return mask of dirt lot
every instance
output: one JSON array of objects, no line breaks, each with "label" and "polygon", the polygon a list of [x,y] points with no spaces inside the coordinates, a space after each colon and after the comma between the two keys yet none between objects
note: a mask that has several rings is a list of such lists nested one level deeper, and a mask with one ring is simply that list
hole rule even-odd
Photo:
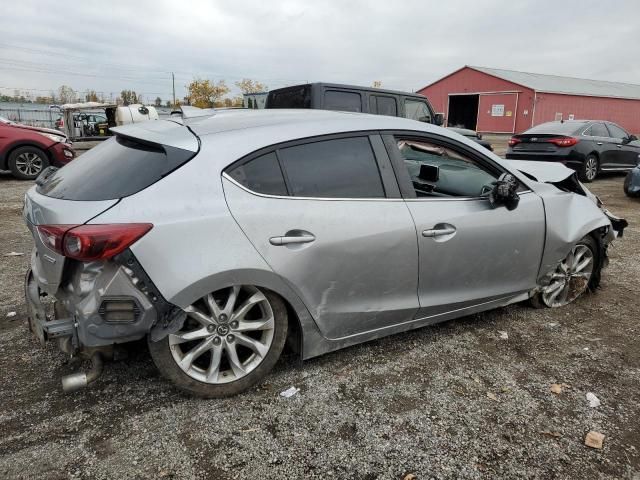
[{"label": "dirt lot", "polygon": [[[640,275],[640,203],[623,197],[621,175],[596,181],[591,187],[612,211],[627,218],[631,224],[623,240],[616,243],[599,291],[562,310],[538,310],[518,305],[365,344],[299,364],[293,357],[283,358],[262,385],[244,395],[224,400],[197,400],[178,393],[158,375],[142,343],[133,347],[127,359],[108,365],[102,379],[83,392],[67,395],[60,391],[60,377],[78,368],[52,347],[43,350],[27,333],[21,285],[32,243],[20,217],[23,194],[30,185],[0,175],[0,368],[3,384],[0,397],[0,478],[185,478],[310,478],[401,479],[411,472],[418,478],[640,478],[640,368],[638,279]],[[593,429],[606,435],[602,451],[584,446],[585,434]],[[302,391],[292,399],[281,398],[278,393],[294,384]],[[590,409],[585,393],[594,392],[603,405]],[[559,395],[549,392],[552,383],[567,384]],[[3,256],[11,251],[26,253],[22,256]]]}]

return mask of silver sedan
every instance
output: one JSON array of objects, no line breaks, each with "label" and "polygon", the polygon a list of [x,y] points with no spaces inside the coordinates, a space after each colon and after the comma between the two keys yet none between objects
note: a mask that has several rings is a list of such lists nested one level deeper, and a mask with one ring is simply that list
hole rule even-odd
[{"label": "silver sedan", "polygon": [[562,307],[598,286],[609,243],[623,232],[626,222],[609,214],[566,166],[552,163],[505,161],[465,137],[439,127],[401,118],[333,112],[296,110],[242,111],[231,110],[115,128],[115,136],[59,170],[47,169],[25,196],[24,217],[36,243],[25,286],[31,330],[41,342],[56,341],[66,353],[91,357],[93,368],[63,378],[65,390],[80,388],[96,379],[117,345],[147,337],[152,357],[161,372],[179,387],[197,396],[214,397],[236,394],[264,379],[287,344],[304,359],[390,334],[527,300],[539,307]]}]

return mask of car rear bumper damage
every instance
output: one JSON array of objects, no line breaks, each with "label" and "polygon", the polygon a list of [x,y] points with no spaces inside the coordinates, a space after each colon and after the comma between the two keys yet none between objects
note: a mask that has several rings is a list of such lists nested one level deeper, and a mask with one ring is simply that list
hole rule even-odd
[{"label": "car rear bumper damage", "polygon": [[60,349],[68,355],[92,359],[93,367],[88,373],[77,373],[63,379],[63,387],[67,392],[86,385],[97,378],[102,369],[102,357],[112,357],[114,345],[138,340],[148,335],[156,341],[180,327],[186,315],[182,310],[166,301],[147,276],[131,252],[127,250],[111,260],[85,263],[72,261],[65,265],[64,280],[53,295],[45,293],[47,285],[40,283],[42,263],[37,250],[32,255],[31,267],[25,277],[25,292],[29,327],[35,337],[43,346],[49,341],[55,341]]}]

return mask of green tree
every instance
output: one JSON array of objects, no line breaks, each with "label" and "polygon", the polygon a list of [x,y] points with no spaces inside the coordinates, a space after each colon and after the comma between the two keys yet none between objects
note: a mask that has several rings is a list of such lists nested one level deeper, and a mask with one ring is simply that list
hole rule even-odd
[{"label": "green tree", "polygon": [[162,100],[159,96],[155,98],[154,105],[157,107],[161,107],[162,105]]},{"label": "green tree", "polygon": [[122,90],[120,95],[123,105],[127,106],[127,105],[139,103],[139,98],[135,91],[131,90]]}]

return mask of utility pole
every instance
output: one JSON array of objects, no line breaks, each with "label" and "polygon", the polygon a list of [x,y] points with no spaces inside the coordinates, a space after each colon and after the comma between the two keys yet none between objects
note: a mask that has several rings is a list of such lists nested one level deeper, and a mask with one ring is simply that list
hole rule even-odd
[{"label": "utility pole", "polygon": [[174,72],[171,72],[172,78],[172,82],[173,100],[173,106],[175,109],[176,104],[175,91],[175,79]]}]

